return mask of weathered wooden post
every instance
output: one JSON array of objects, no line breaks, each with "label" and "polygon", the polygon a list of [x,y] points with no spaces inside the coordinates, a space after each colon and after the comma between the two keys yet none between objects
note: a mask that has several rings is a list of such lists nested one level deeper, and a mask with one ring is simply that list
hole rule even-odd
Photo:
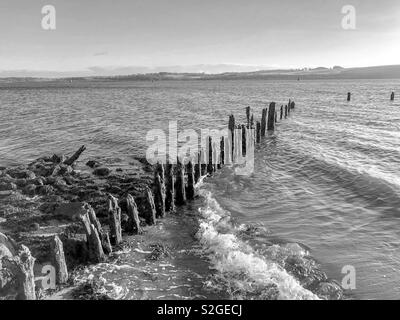
[{"label": "weathered wooden post", "polygon": [[283,116],[283,105],[281,105],[280,110],[280,120],[282,120]]},{"label": "weathered wooden post", "polygon": [[201,176],[201,168],[200,170],[201,162],[201,156],[200,151],[197,155],[197,163],[194,164],[194,179],[195,183],[199,183],[198,182]]},{"label": "weathered wooden post", "polygon": [[266,129],[266,125],[267,109],[265,108],[264,107],[262,111],[261,126],[261,137],[264,137],[265,135]]},{"label": "weathered wooden post", "polygon": [[247,128],[251,127],[250,126],[250,106],[249,106],[247,107],[246,108],[246,112]]},{"label": "weathered wooden post", "polygon": [[166,211],[170,212],[174,212],[175,210],[175,177],[174,168],[172,164],[168,163],[166,167],[166,194],[165,207]]},{"label": "weathered wooden post", "polygon": [[112,253],[112,249],[110,241],[110,239],[108,231],[104,230],[101,225],[99,220],[98,219],[94,210],[89,204],[85,204],[84,206],[88,217],[88,221],[90,221],[90,223],[94,225],[94,226],[97,231],[102,247],[105,254],[109,254]]},{"label": "weathered wooden post", "polygon": [[260,143],[261,139],[261,125],[259,121],[257,121],[256,124],[256,142],[259,143]]},{"label": "weathered wooden post", "polygon": [[277,123],[277,113],[275,110],[274,115],[274,122]]},{"label": "weathered wooden post", "polygon": [[207,173],[207,163],[204,150],[202,148],[200,151],[200,157],[201,161],[200,164],[200,168],[201,176],[205,176]]},{"label": "weathered wooden post", "polygon": [[154,225],[156,222],[156,210],[154,202],[154,198],[150,188],[146,187],[146,195],[148,207],[148,211],[146,213],[146,220],[147,224],[152,225]]},{"label": "weathered wooden post", "polygon": [[288,115],[288,107],[289,106],[285,105],[285,114],[284,115],[286,119]]},{"label": "weathered wooden post", "polygon": [[252,113],[250,121],[250,128],[254,128],[254,116]]},{"label": "weathered wooden post", "polygon": [[221,137],[220,146],[220,167],[225,164],[225,137],[223,136]]},{"label": "weathered wooden post", "polygon": [[270,130],[274,130],[275,114],[275,103],[273,102],[271,102],[269,106],[268,115],[268,122],[267,129]]},{"label": "weathered wooden post", "polygon": [[132,195],[128,194],[126,198],[127,206],[127,213],[128,217],[127,230],[125,231],[137,234],[141,234],[142,233],[142,229],[140,225],[140,222],[138,213],[138,209],[135,201]]},{"label": "weathered wooden post", "polygon": [[59,284],[63,284],[67,283],[68,279],[68,273],[62,242],[56,234],[51,240],[50,243],[51,257],[52,259],[51,264],[55,267],[56,273],[56,283]]},{"label": "weathered wooden post", "polygon": [[393,101],[394,101],[395,95],[394,91],[393,93],[392,91],[390,100]]},{"label": "weathered wooden post", "polygon": [[348,92],[347,95],[347,100],[348,102],[351,101],[351,92]]},{"label": "weathered wooden post", "polygon": [[290,108],[293,109],[295,108],[295,103],[293,100],[290,105]]},{"label": "weathered wooden post", "polygon": [[208,142],[207,147],[208,145],[208,159],[207,168],[207,172],[210,176],[214,172],[213,167],[213,151],[212,140],[212,136],[208,137]]},{"label": "weathered wooden post", "polygon": [[246,127],[245,125],[241,125],[242,141],[242,155],[245,156],[246,154]]},{"label": "weathered wooden post", "polygon": [[122,241],[121,218],[121,210],[118,204],[118,199],[113,196],[109,193],[109,218],[110,224],[111,238],[111,242],[115,245],[119,245]]},{"label": "weathered wooden post", "polygon": [[182,205],[186,203],[185,181],[184,167],[181,162],[178,161],[177,168],[176,191],[176,204],[178,205]]},{"label": "weathered wooden post", "polygon": [[229,117],[228,130],[229,132],[227,133],[231,135],[232,147],[232,155],[233,157],[234,143],[234,137],[235,123],[235,119],[233,115],[230,115]]},{"label": "weathered wooden post", "polygon": [[188,200],[193,200],[194,198],[195,193],[194,190],[194,175],[193,166],[191,161],[190,160],[187,166],[187,173],[188,179],[187,190],[186,195]]},{"label": "weathered wooden post", "polygon": [[162,180],[161,179],[160,174],[156,171],[154,183],[154,198],[156,210],[156,218],[164,218],[165,216],[165,186]]}]

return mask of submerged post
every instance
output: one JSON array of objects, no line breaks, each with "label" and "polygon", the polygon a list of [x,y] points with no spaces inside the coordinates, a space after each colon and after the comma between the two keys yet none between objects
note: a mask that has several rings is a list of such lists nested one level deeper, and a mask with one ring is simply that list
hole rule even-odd
[{"label": "submerged post", "polygon": [[241,126],[242,140],[242,155],[245,156],[246,154],[246,129],[245,125],[243,125]]},{"label": "submerged post", "polygon": [[269,106],[268,115],[268,124],[267,129],[270,130],[274,130],[275,114],[275,102],[271,102]]},{"label": "submerged post", "polygon": [[283,116],[283,105],[281,105],[280,110],[280,120],[282,120]]},{"label": "submerged post", "polygon": [[259,143],[260,143],[261,139],[261,126],[259,121],[257,121],[256,124],[256,142]]},{"label": "submerged post", "polygon": [[230,115],[229,117],[228,130],[229,132],[227,133],[231,135],[232,147],[232,155],[230,156],[233,156],[234,145],[233,140],[234,142],[234,137],[235,123],[235,119],[233,115]]},{"label": "submerged post", "polygon": [[288,107],[289,106],[285,105],[285,114],[284,115],[286,119],[288,115]]},{"label": "submerged post", "polygon": [[393,93],[392,91],[390,99],[392,101],[394,101],[395,95],[394,91]]},{"label": "submerged post", "polygon": [[211,175],[212,174],[214,170],[213,169],[213,155],[212,138],[210,137],[208,137],[208,141],[207,148],[208,154],[207,169],[207,173]]},{"label": "submerged post", "polygon": [[221,137],[220,146],[220,167],[225,164],[225,137],[223,136]]},{"label": "submerged post", "polygon": [[293,100],[290,105],[290,109],[294,109],[295,107],[295,103]]},{"label": "submerged post", "polygon": [[347,100],[348,102],[351,101],[351,92],[348,92],[347,95]]}]

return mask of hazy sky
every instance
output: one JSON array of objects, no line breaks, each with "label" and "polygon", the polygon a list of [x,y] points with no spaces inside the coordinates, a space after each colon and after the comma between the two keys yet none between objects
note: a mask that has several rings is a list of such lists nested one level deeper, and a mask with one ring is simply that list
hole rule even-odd
[{"label": "hazy sky", "polygon": [[[164,66],[208,64],[231,64],[274,67],[308,67],[340,65],[345,67],[393,64],[400,64],[400,0],[197,0],[0,0],[0,70],[40,70],[73,71],[91,70],[95,72],[110,68],[122,69],[132,66]],[[56,31],[46,31],[41,28],[41,8],[48,3],[56,7]],[[357,30],[344,30],[341,25],[342,17],[342,6],[350,4],[356,8]]]}]

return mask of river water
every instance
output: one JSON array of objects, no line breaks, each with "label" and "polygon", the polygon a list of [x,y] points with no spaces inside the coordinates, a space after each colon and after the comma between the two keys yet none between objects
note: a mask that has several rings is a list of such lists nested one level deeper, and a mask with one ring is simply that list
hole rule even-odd
[{"label": "river water", "polygon": [[[168,130],[168,121],[178,121],[178,129],[226,128],[229,113],[235,114],[238,121],[245,122],[245,106],[251,106],[256,119],[260,118],[262,109],[274,100],[280,106],[290,98],[296,100],[296,107],[289,117],[279,122],[275,131],[269,134],[255,149],[255,172],[248,176],[237,176],[229,166],[220,171],[212,179],[205,179],[197,188],[202,197],[174,217],[169,217],[154,235],[178,248],[179,253],[161,268],[164,276],[158,275],[159,285],[151,278],[152,286],[144,296],[142,287],[140,298],[249,297],[268,298],[271,282],[276,286],[279,298],[298,299],[315,298],[314,294],[301,286],[299,281],[283,267],[282,261],[289,256],[305,259],[310,255],[327,275],[340,283],[343,277],[342,268],[354,267],[356,274],[356,287],[347,294],[353,299],[400,298],[400,102],[389,102],[390,92],[399,90],[400,80],[280,81],[228,81],[99,82],[76,81],[72,83],[42,82],[20,84],[0,82],[0,166],[24,163],[48,153],[71,152],[84,143],[88,148],[82,160],[89,158],[109,159],[125,165],[135,156],[144,154],[147,148],[145,134],[153,128]],[[138,279],[137,270],[146,271],[147,265],[133,265],[129,253],[122,253],[118,267],[112,269],[114,283],[121,298],[139,298],[128,279]],[[180,240],[172,230],[188,230],[187,241]],[[187,214],[196,222],[183,225],[180,221]],[[346,102],[347,91],[352,91],[352,102]]]}]

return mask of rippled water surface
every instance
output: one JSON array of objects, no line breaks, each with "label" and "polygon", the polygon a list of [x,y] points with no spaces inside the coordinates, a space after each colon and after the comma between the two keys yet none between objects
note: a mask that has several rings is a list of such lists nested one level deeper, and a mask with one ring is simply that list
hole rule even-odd
[{"label": "rippled water surface", "polygon": [[[296,101],[296,110],[256,147],[255,173],[250,176],[236,176],[227,168],[219,172],[215,178],[207,180],[200,188],[206,202],[199,205],[201,218],[195,246],[204,246],[208,255],[207,260],[214,270],[223,273],[237,272],[229,263],[242,264],[252,283],[261,284],[266,280],[259,275],[266,274],[282,284],[280,291],[291,291],[289,298],[309,298],[308,293],[300,290],[295,283],[271,264],[271,251],[260,251],[257,246],[274,238],[286,243],[297,243],[308,249],[329,276],[341,282],[341,270],[346,264],[356,268],[356,289],[350,293],[353,298],[400,298],[400,102],[389,102],[390,91],[399,91],[399,80],[382,80],[370,81],[359,80],[355,81],[191,81],[92,83],[16,85],[0,83],[0,165],[24,163],[44,154],[73,151],[83,143],[89,147],[84,157],[108,158],[126,164],[132,156],[145,153],[146,145],[145,136],[148,130],[155,128],[167,129],[169,120],[178,120],[178,129],[225,128],[229,113],[237,115],[238,121],[245,121],[245,106],[251,106],[256,118],[260,118],[262,110],[271,100],[283,105],[290,98]],[[227,214],[239,224],[261,226],[266,230],[264,235],[254,235],[251,241],[245,241],[232,231],[215,226],[215,213],[221,219]],[[237,251],[234,260],[226,260],[227,252]],[[192,262],[197,275],[202,275],[197,262]],[[352,91],[352,102],[346,102],[346,93]],[[281,246],[279,250],[295,250]],[[201,297],[205,293],[193,292]]]}]

